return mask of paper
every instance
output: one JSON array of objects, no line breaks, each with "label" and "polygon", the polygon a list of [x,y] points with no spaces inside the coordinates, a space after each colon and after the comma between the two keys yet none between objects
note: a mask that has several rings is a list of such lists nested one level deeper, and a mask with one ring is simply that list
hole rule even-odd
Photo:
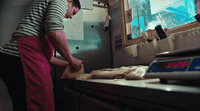
[{"label": "paper", "polygon": [[127,23],[126,26],[127,35],[132,34],[132,32],[131,23]]},{"label": "paper", "polygon": [[126,53],[131,56],[133,57],[137,57],[138,53],[137,52],[137,44],[133,45],[132,45],[125,48]]},{"label": "paper", "polygon": [[113,36],[114,34],[115,45],[115,49],[119,49],[122,48],[122,32],[121,17],[120,2],[113,2],[111,7],[110,8],[112,20],[111,19],[112,31]]},{"label": "paper", "polygon": [[113,32],[112,32],[114,36],[115,40],[115,44],[116,46],[120,45],[121,47],[122,43],[122,38],[121,29],[115,29],[117,30],[113,30]]},{"label": "paper", "polygon": [[67,39],[72,40],[84,40],[84,36],[83,21],[83,10],[81,10],[71,19],[66,19],[65,17],[64,22],[64,31],[66,35]]},{"label": "paper", "polygon": [[175,50],[174,43],[173,37],[174,39],[174,34],[171,34],[171,35],[167,37],[169,43],[170,51],[171,51]]},{"label": "paper", "polygon": [[82,69],[77,72],[71,72],[71,68],[73,68],[69,65],[67,66],[64,72],[61,77],[61,79],[74,79],[84,74],[84,66],[82,63]]},{"label": "paper", "polygon": [[120,6],[120,2],[117,2],[112,8],[112,12],[111,10],[112,14],[111,12],[112,21],[110,22],[112,22],[113,30],[120,29],[121,29],[121,16],[120,12],[121,14]]},{"label": "paper", "polygon": [[126,11],[126,23],[128,23],[132,22],[132,9],[130,9]]},{"label": "paper", "polygon": [[170,7],[170,5],[174,4],[180,1],[183,1],[181,0],[150,0],[151,9],[151,13],[152,15],[158,12],[159,12],[164,9]]},{"label": "paper", "polygon": [[159,46],[156,39],[153,40],[153,45],[156,53],[160,52]]},{"label": "paper", "polygon": [[175,47],[174,48],[174,44],[173,37],[174,39],[174,34],[171,34],[171,35],[164,39],[158,41],[157,44],[158,42],[160,52],[173,51]]},{"label": "paper", "polygon": [[80,0],[81,8],[83,9],[87,9],[92,10],[93,8],[93,0]]}]

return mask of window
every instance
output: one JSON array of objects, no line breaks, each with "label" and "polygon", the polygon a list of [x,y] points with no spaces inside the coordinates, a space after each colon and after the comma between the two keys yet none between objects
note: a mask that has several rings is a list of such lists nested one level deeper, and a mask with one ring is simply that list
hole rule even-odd
[{"label": "window", "polygon": [[[128,13],[126,12],[132,10],[132,21],[129,23],[126,22],[126,32],[128,41],[134,39],[135,39],[141,36],[141,32],[145,32],[150,29],[154,30],[157,25],[161,25],[163,29],[167,28],[168,29],[172,29],[172,28],[180,26],[196,21],[197,20],[193,17],[198,13],[197,6],[199,0],[124,0],[123,4],[124,6],[124,13]],[[130,31],[131,28],[131,33]]]}]

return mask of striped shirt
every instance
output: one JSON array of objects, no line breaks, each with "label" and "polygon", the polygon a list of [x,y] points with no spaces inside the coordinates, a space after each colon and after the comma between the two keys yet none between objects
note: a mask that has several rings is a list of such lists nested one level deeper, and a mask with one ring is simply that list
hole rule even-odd
[{"label": "striped shirt", "polygon": [[[67,10],[68,6],[67,0],[36,0],[30,8],[26,13],[22,20],[18,25],[17,29],[16,30],[12,35],[12,39],[14,37],[37,36],[44,37],[46,33],[54,31],[59,31],[64,29],[63,19]],[[19,57],[19,54],[17,41],[13,41],[6,44],[4,46],[0,47],[0,52],[15,56]]]}]

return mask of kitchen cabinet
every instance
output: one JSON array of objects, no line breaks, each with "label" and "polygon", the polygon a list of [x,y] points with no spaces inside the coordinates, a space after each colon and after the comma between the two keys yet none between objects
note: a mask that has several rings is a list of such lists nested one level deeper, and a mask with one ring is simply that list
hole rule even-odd
[{"label": "kitchen cabinet", "polygon": [[79,111],[80,107],[79,108],[80,104],[79,105],[80,102],[80,97],[81,93],[79,92],[74,91],[66,87],[64,91],[64,111]]},{"label": "kitchen cabinet", "polygon": [[121,111],[121,106],[118,106],[111,103],[108,103],[108,101],[103,101],[93,97],[85,95],[86,94],[82,94],[80,97],[80,111]]},{"label": "kitchen cabinet", "polygon": [[[67,82],[67,86],[64,88],[64,92],[69,89],[77,93],[72,94],[68,92],[68,97],[66,96],[65,100],[70,100],[75,94],[77,102],[73,103],[74,108],[77,104],[79,107],[79,111],[136,111],[181,111],[196,110],[200,110],[199,104],[200,102],[200,88],[199,83],[190,84],[186,81],[182,81],[168,80],[168,84],[160,84],[159,79],[134,80],[116,79],[89,79],[87,80],[64,80],[62,81]],[[72,102],[74,102],[75,99],[73,99]],[[64,104],[67,105],[69,104]]]}]

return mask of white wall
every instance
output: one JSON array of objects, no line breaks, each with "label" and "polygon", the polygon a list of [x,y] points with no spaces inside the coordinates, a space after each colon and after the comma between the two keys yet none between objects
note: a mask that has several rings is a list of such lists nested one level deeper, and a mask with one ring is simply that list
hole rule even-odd
[{"label": "white wall", "polygon": [[0,37],[0,46],[4,45],[5,43],[9,42],[10,39],[12,35],[12,32],[14,32],[18,24],[21,20],[24,14],[26,9],[27,9],[27,6],[34,0],[14,0],[16,1],[10,0],[3,0],[5,1],[1,2],[3,4],[0,4],[0,32],[1,30]]},{"label": "white wall", "polygon": [[93,10],[83,10],[83,17],[84,15],[83,20],[85,22],[104,22],[107,14],[108,14],[108,12],[107,8],[95,7],[93,7]]}]

